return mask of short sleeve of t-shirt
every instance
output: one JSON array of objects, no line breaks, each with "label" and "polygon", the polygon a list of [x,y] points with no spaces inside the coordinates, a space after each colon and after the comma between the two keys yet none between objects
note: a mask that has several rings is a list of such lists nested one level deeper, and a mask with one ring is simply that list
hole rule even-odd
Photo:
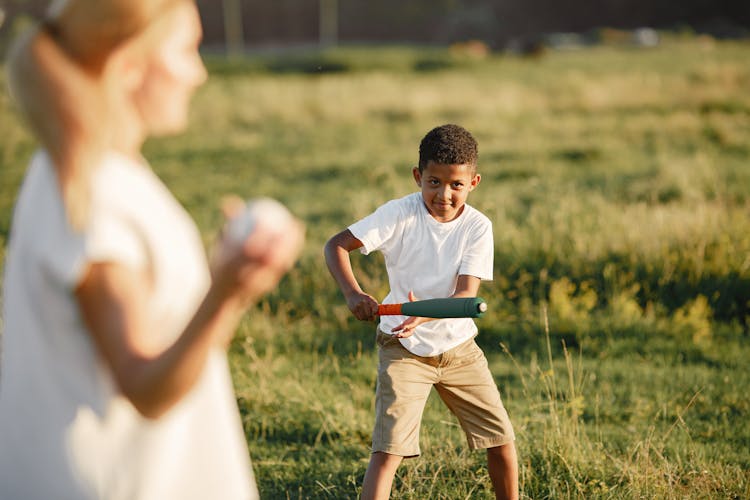
[{"label": "short sleeve of t-shirt", "polygon": [[476,211],[477,215],[474,221],[472,231],[469,232],[470,236],[465,247],[461,263],[459,269],[459,275],[468,275],[477,277],[483,280],[493,280],[493,274],[494,240],[491,222],[485,217],[480,217]]},{"label": "short sleeve of t-shirt", "polygon": [[[138,233],[129,220],[123,207],[139,202],[132,198],[134,177],[121,174],[126,170],[123,165],[114,165],[123,160],[107,158],[103,165],[95,170],[92,176],[92,196],[89,209],[89,218],[83,231],[75,231],[69,224],[54,168],[48,155],[41,150],[33,157],[19,197],[20,201],[14,212],[14,227],[33,228],[16,236],[17,248],[29,248],[34,255],[30,258],[38,263],[38,268],[49,280],[60,283],[69,288],[74,288],[80,281],[88,263],[95,261],[107,261],[118,262],[133,268],[141,268],[146,261],[147,255]],[[116,175],[112,181],[105,181],[104,177],[115,171]],[[24,242],[28,239],[33,239],[36,243]],[[129,200],[127,193],[131,193]]]},{"label": "short sleeve of t-shirt", "polygon": [[144,197],[154,189],[148,181],[148,176],[142,173],[143,167],[126,158],[110,154],[105,164],[92,179],[94,196],[89,224],[86,231],[85,258],[88,262],[116,262],[134,269],[140,269],[146,265],[148,254],[144,236],[139,231],[140,224],[135,218],[133,205],[147,203],[137,198],[139,192]]},{"label": "short sleeve of t-shirt", "polygon": [[[107,157],[93,173],[91,189],[92,197],[88,211],[88,219],[82,232],[73,231],[67,221],[63,204],[55,185],[54,175],[46,157],[41,156],[40,161],[48,163],[39,165],[36,182],[48,196],[40,196],[40,203],[52,204],[43,211],[54,215],[38,223],[44,226],[44,237],[48,242],[41,257],[45,267],[54,279],[72,288],[78,285],[88,264],[96,262],[115,262],[132,269],[141,269],[147,264],[148,254],[144,240],[138,229],[138,224],[132,218],[133,210],[128,207],[140,202],[132,193],[143,193],[142,178],[131,173],[138,167],[117,156]],[[38,217],[33,213],[32,218]]]},{"label": "short sleeve of t-shirt", "polygon": [[134,269],[142,268],[146,261],[145,247],[135,225],[116,207],[108,207],[96,212],[92,219],[87,232],[85,243],[85,260],[89,262],[116,262]]},{"label": "short sleeve of t-shirt", "polygon": [[400,222],[403,222],[404,213],[400,203],[396,200],[392,200],[382,205],[369,215],[349,226],[348,228],[353,235],[363,243],[363,247],[359,250],[365,255],[378,250],[385,250],[393,244],[395,238],[399,236],[398,226]]}]

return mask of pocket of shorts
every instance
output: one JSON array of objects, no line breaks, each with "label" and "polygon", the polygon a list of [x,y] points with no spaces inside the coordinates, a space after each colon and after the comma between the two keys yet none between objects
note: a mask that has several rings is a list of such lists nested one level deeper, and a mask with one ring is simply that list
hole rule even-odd
[{"label": "pocket of shorts", "polygon": [[395,343],[399,343],[398,339],[393,335],[387,334],[378,329],[376,336],[376,342],[380,347],[384,347],[395,344]]}]

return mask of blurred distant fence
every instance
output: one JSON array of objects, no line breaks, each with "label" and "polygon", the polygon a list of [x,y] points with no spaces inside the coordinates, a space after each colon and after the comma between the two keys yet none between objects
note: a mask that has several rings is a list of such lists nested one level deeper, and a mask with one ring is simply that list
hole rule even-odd
[{"label": "blurred distant fence", "polygon": [[[626,29],[645,27],[673,29],[688,29],[721,37],[747,36],[750,31],[750,0],[576,0],[379,0],[197,0],[204,24],[205,46],[221,49],[241,50],[248,47],[258,47],[298,45],[327,45],[356,42],[444,44],[477,39],[494,48],[533,42],[542,34],[558,32],[580,33],[603,27]],[[0,28],[0,44],[7,44],[8,39],[32,19],[41,17],[50,0],[6,0],[0,4],[5,21]]]}]

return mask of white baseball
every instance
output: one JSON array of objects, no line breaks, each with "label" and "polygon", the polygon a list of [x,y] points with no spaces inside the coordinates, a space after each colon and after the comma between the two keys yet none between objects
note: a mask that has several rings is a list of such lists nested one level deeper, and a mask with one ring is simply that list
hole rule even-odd
[{"label": "white baseball", "polygon": [[264,197],[249,200],[243,212],[231,220],[228,227],[228,234],[231,240],[240,243],[244,242],[252,233],[258,225],[261,225],[267,230],[275,232],[282,232],[287,229],[293,219],[291,214],[284,205],[273,199]]}]

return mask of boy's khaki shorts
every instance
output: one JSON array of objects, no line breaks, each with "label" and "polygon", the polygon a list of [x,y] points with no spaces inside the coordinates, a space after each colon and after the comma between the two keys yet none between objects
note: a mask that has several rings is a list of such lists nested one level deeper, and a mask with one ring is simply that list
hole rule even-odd
[{"label": "boy's khaki shorts", "polygon": [[412,457],[420,455],[419,434],[423,410],[431,389],[433,385],[444,402],[457,417],[471,448],[489,448],[506,444],[514,440],[513,429],[482,351],[472,339],[440,355],[432,357],[416,356],[403,347],[397,338],[377,330],[376,340],[379,346],[379,361],[376,394],[376,415],[372,443],[372,452],[382,452],[405,457]]}]

